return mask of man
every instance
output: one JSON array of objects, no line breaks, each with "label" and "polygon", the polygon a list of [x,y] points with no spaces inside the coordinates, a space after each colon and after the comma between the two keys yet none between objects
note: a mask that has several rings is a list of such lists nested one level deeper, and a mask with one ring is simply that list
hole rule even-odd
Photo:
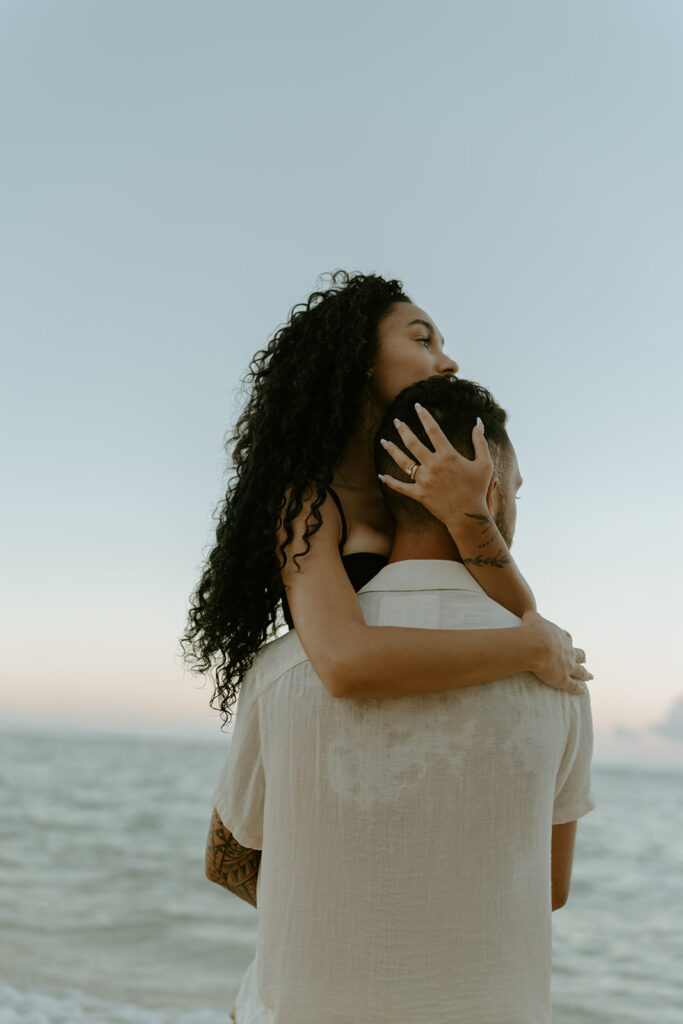
[{"label": "man", "polygon": [[[563,906],[568,897],[577,819],[595,807],[589,776],[593,739],[589,694],[577,696],[548,687],[527,672],[492,683],[402,699],[335,699],[321,686],[294,631],[264,646],[241,687],[233,740],[214,795],[214,809],[207,847],[207,875],[254,904],[258,877],[259,930],[256,977],[262,1021],[276,1024],[407,1022],[414,1024],[547,1024],[551,1019],[551,911]],[[488,597],[468,572],[447,529],[417,502],[385,486],[385,499],[397,524],[389,563],[358,594],[367,624],[439,628],[504,628],[521,621]],[[413,402],[428,408],[453,446],[472,458],[471,432],[478,416],[483,421],[495,470],[486,501],[503,538],[511,544],[516,521],[515,496],[521,482],[516,456],[505,430],[506,415],[484,388],[458,378],[437,377],[409,387],[394,400],[378,432],[375,450],[378,471],[398,477],[396,464],[378,443],[381,436],[406,449],[392,424],[396,416],[429,446]]]}]

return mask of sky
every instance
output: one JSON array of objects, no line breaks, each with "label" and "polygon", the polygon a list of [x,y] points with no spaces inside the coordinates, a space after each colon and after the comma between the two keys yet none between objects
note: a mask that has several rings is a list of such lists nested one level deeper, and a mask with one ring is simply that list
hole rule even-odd
[{"label": "sky", "polygon": [[66,726],[216,736],[221,718],[209,708],[211,681],[184,668],[179,645],[191,596],[215,536],[214,512],[225,489],[229,466],[223,446],[245,399],[239,388],[252,356],[337,267],[395,278],[436,323],[462,375],[486,385],[506,411],[523,478],[513,552],[545,616],[562,625],[587,652],[597,761],[683,767],[682,545],[680,541],[683,281],[683,121],[683,7],[672,0],[461,2],[234,3],[209,1],[11,2],[0,2],[1,233],[3,478],[3,637],[0,719],[14,728]]}]

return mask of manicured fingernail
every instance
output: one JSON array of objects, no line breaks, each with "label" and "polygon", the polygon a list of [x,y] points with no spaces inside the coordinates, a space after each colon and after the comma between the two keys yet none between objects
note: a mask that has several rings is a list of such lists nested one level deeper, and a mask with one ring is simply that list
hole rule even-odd
[{"label": "manicured fingernail", "polygon": [[416,402],[414,407],[418,412],[422,410],[423,408],[419,402]]},{"label": "manicured fingernail", "polygon": [[396,418],[393,420],[394,426],[398,427],[400,425],[401,421],[397,418]]},{"label": "manicured fingernail", "polygon": [[383,474],[377,474],[378,478],[381,480],[385,479],[384,478]]},{"label": "manicured fingernail", "polygon": [[382,438],[381,437],[380,442],[385,448],[388,446],[388,442],[384,439]]},{"label": "manicured fingernail", "polygon": [[478,417],[477,420],[477,424],[483,435],[484,431],[484,425],[480,417]]}]

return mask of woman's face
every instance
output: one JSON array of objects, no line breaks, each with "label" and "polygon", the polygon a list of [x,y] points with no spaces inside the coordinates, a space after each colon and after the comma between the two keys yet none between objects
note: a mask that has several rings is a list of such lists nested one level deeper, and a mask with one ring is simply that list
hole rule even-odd
[{"label": "woman's face", "polygon": [[437,374],[455,375],[459,368],[457,363],[444,353],[442,336],[426,312],[412,303],[396,302],[389,313],[378,326],[377,343],[371,388],[373,397],[382,414],[404,388]]}]

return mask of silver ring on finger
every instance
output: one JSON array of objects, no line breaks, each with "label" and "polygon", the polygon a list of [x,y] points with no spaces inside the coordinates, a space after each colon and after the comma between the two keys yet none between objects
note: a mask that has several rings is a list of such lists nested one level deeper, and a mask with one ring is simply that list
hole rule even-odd
[{"label": "silver ring on finger", "polygon": [[410,472],[411,481],[414,482],[416,473],[419,468],[420,468],[420,464],[414,463],[411,468],[409,472]]}]

